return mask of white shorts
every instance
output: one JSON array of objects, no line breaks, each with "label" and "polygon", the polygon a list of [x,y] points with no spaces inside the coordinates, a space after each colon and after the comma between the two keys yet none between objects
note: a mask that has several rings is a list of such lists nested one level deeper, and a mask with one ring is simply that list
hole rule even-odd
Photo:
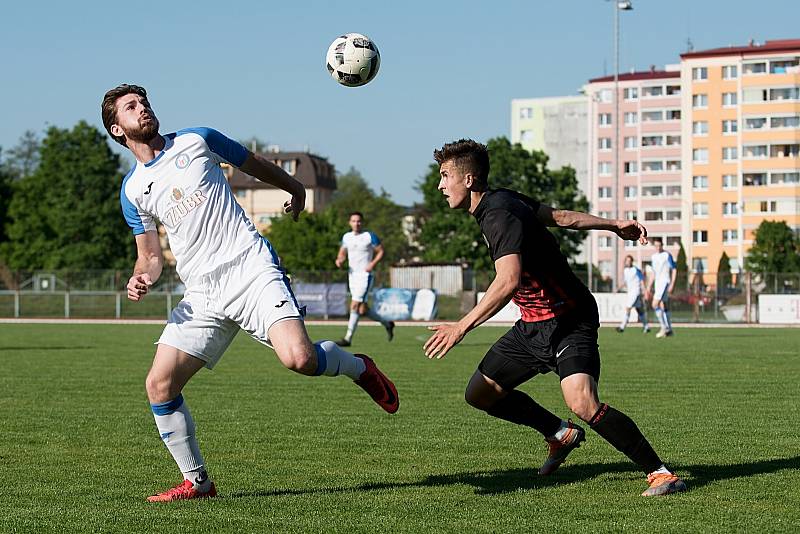
[{"label": "white shorts", "polygon": [[206,367],[210,369],[214,367],[239,331],[244,330],[261,343],[270,346],[268,335],[269,329],[275,323],[289,319],[302,319],[300,308],[269,244],[263,240],[232,260],[195,280],[187,281],[184,297],[172,311],[168,322],[157,343],[174,347],[206,362]]},{"label": "white shorts", "polygon": [[626,294],[626,302],[625,306],[628,308],[634,308],[638,309],[643,307],[643,303],[641,294]]},{"label": "white shorts", "polygon": [[367,302],[369,292],[372,286],[374,277],[373,277],[372,273],[364,272],[357,273],[350,273],[349,278],[349,288],[351,295],[351,299],[356,302]]},{"label": "white shorts", "polygon": [[667,290],[669,286],[670,282],[669,281],[663,282],[655,281],[654,287],[653,302],[660,301],[665,302],[665,303],[669,300],[669,296]]}]

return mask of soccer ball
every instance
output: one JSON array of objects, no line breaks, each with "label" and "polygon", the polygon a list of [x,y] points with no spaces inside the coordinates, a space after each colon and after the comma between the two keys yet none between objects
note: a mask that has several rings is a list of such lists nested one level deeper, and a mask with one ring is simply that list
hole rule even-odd
[{"label": "soccer ball", "polygon": [[380,64],[380,54],[374,43],[367,37],[358,33],[349,33],[336,38],[329,47],[326,56],[326,66],[332,78],[340,84],[349,87],[356,87],[364,85],[373,79],[377,74]]}]

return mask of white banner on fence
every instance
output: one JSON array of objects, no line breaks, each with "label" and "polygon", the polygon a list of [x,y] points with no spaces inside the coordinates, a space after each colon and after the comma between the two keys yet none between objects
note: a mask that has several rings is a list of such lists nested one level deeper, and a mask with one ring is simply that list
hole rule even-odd
[{"label": "white banner on fence", "polygon": [[763,324],[800,324],[800,295],[796,294],[792,295],[779,295],[761,294],[758,298],[758,312],[759,322]]},{"label": "white banner on fence", "polygon": [[[626,293],[593,293],[598,306],[599,316],[601,322],[621,322],[624,313],[626,298]],[[512,300],[507,305],[491,318],[487,320],[487,323],[496,322],[516,322],[521,316],[519,308]],[[631,310],[629,320],[633,323],[637,322],[637,316],[635,310]],[[482,292],[477,294],[478,303],[486,293]]]}]

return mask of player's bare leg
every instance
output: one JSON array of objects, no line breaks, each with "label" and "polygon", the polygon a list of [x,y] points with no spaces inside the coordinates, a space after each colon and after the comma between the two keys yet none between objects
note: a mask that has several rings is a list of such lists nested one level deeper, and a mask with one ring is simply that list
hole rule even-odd
[{"label": "player's bare leg", "polygon": [[289,319],[273,324],[269,330],[269,339],[283,365],[289,369],[308,376],[333,376],[344,375],[349,377],[370,395],[379,406],[389,413],[395,413],[399,407],[399,400],[395,386],[377,367],[369,356],[361,354],[355,355],[344,350],[332,341],[311,342],[303,322],[298,319]]},{"label": "player's bare leg", "polygon": [[146,390],[160,435],[183,475],[184,479],[180,484],[164,492],[148,497],[149,502],[159,502],[214,497],[216,493],[216,488],[208,476],[203,458],[196,439],[194,421],[181,393],[183,388],[192,376],[205,365],[204,361],[194,357],[176,348],[162,343],[158,345],[153,363],[146,379]]},{"label": "player's bare leg", "polygon": [[561,382],[562,392],[567,405],[577,416],[589,424],[593,430],[644,470],[647,475],[650,487],[642,494],[646,496],[657,495],[685,491],[686,486],[679,478],[667,469],[632,419],[607,404],[601,404],[599,400],[596,381],[590,374],[577,373],[566,377]]}]

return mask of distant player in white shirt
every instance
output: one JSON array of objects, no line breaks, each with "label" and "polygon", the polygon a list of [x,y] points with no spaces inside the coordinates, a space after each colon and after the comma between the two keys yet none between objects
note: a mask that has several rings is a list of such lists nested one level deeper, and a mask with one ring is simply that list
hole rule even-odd
[{"label": "distant player in white shirt", "polygon": [[146,380],[146,389],[159,433],[185,479],[174,488],[147,498],[151,502],[214,497],[217,491],[210,479],[196,439],[195,424],[181,392],[191,377],[203,367],[213,368],[240,329],[274,349],[282,364],[293,371],[311,376],[343,374],[351,378],[385,410],[393,414],[399,406],[396,389],[367,356],[350,354],[329,341],[312,343],[306,332],[301,311],[271,244],[259,234],[234,197],[220,166],[223,161],[292,195],[283,207],[296,219],[305,206],[305,187],[277,166],[245,149],[242,145],[209,128],[192,128],[164,135],[159,134],[159,123],[142,86],[122,85],[107,92],[102,103],[102,120],[111,137],[131,151],[137,161],[122,183],[120,199],[125,218],[134,233],[138,255],[127,289],[130,301],[141,301],[162,273],[163,257],[155,220],[163,224],[177,262],[177,271],[186,288],[183,300],[175,307],[157,344],[154,360]]},{"label": "distant player in white shirt", "polygon": [[676,265],[672,255],[663,249],[663,241],[660,237],[656,237],[652,240],[657,252],[651,257],[651,266],[653,270],[653,275],[648,285],[653,291],[653,307],[662,329],[655,336],[661,338],[673,335],[669,305],[669,298],[673,291],[677,274]]},{"label": "distant player in white shirt", "polygon": [[644,333],[649,332],[649,328],[644,300],[644,296],[646,292],[645,280],[641,270],[633,264],[634,262],[633,257],[629,255],[625,257],[625,267],[623,273],[624,286],[626,287],[626,305],[623,319],[616,331],[622,333],[625,329],[629,319],[631,309],[636,309],[639,320],[642,324]]},{"label": "distant player in white shirt", "polygon": [[384,249],[378,237],[373,233],[363,229],[364,219],[362,212],[352,212],[349,216],[349,224],[352,230],[343,235],[340,248],[335,263],[337,268],[341,268],[346,259],[348,263],[348,270],[349,288],[351,295],[351,308],[347,331],[343,339],[336,342],[341,346],[350,346],[354,334],[361,316],[366,315],[370,318],[381,323],[386,328],[389,341],[393,340],[394,322],[385,320],[367,305],[368,296],[374,280],[373,270],[384,254]]}]

